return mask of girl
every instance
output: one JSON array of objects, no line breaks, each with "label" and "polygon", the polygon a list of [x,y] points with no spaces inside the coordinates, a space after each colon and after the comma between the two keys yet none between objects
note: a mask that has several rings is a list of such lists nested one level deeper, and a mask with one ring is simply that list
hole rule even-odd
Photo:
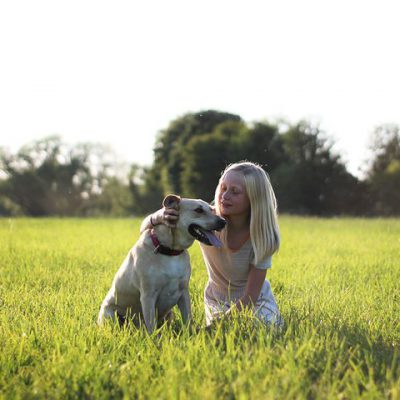
[{"label": "girl", "polygon": [[[269,283],[266,277],[266,271],[272,266],[271,257],[278,250],[280,242],[280,236],[277,218],[276,199],[268,176],[260,166],[251,162],[240,162],[228,166],[222,174],[215,192],[215,205],[216,213],[227,220],[227,226],[222,232],[218,234],[223,245],[221,248],[200,244],[204,260],[207,268],[209,279],[204,292],[207,325],[225,315],[229,315],[234,306],[239,311],[250,306],[254,312],[261,321],[278,325],[282,323],[279,311]],[[144,220],[142,230],[148,228],[153,224],[163,223],[173,228],[179,216],[177,211],[172,209],[161,209]]]}]

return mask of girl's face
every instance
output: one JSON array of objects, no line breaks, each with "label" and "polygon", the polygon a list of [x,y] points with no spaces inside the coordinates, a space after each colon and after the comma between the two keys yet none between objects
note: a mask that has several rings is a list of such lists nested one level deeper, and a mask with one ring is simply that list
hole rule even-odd
[{"label": "girl's face", "polygon": [[218,204],[222,215],[228,217],[238,215],[248,215],[250,211],[250,201],[246,192],[244,179],[241,173],[234,171],[228,171],[221,179],[219,183],[218,199]]}]

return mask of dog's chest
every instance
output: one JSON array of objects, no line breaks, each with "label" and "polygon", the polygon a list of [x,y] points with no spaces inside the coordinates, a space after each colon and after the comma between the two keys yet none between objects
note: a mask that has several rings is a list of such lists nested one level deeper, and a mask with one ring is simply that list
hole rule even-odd
[{"label": "dog's chest", "polygon": [[157,270],[158,281],[161,286],[175,287],[178,289],[182,282],[188,281],[190,277],[190,264],[171,258],[168,263],[161,264]]},{"label": "dog's chest", "polygon": [[163,266],[163,268],[158,270],[157,284],[158,288],[158,301],[165,305],[168,304],[174,305],[181,295],[183,291],[188,290],[188,284],[190,277],[190,264],[186,263],[178,262],[171,260],[168,264]]},{"label": "dog's chest", "polygon": [[184,278],[173,279],[166,281],[164,285],[160,286],[159,290],[159,294],[158,296],[161,301],[165,302],[165,300],[169,300],[174,301],[175,297],[179,298],[184,290],[187,290],[188,286],[188,279]]}]

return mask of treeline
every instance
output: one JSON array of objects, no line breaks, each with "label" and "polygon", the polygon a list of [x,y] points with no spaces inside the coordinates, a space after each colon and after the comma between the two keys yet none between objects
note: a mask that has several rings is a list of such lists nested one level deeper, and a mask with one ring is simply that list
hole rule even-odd
[{"label": "treeline", "polygon": [[202,198],[208,201],[212,200],[221,171],[230,163],[242,160],[250,160],[261,164],[269,174],[278,200],[279,212],[310,215],[400,215],[400,135],[398,125],[385,125],[377,127],[371,140],[370,159],[365,168],[365,178],[361,180],[348,172],[341,157],[333,151],[333,141],[316,126],[304,121],[293,124],[282,121],[275,123],[263,121],[250,124],[233,114],[209,110],[202,112],[187,114],[171,122],[169,126],[158,134],[154,149],[154,161],[150,167],[117,165],[111,149],[100,145],[80,144],[69,147],[57,136],[47,138],[23,147],[14,155],[2,149],[0,153],[0,215],[63,216],[142,215],[160,207],[161,200],[166,193],[176,193],[186,197]]}]

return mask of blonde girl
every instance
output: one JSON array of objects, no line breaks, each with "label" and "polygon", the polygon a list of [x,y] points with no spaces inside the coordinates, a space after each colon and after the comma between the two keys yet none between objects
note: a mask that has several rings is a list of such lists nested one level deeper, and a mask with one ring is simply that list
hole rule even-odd
[{"label": "blonde girl", "polygon": [[[223,172],[216,188],[214,201],[216,213],[227,220],[227,227],[218,235],[222,243],[222,248],[200,244],[203,256],[208,273],[208,280],[204,293],[204,299],[207,325],[212,324],[214,320],[219,319],[230,314],[235,307],[239,311],[250,307],[256,316],[265,323],[281,325],[282,321],[278,307],[272,292],[270,284],[266,277],[266,272],[272,265],[272,255],[279,249],[280,237],[277,215],[277,205],[274,192],[267,174],[259,165],[246,161],[229,165]],[[164,209],[154,213],[151,217],[153,224],[160,223],[173,227],[179,215],[175,210]]]}]

